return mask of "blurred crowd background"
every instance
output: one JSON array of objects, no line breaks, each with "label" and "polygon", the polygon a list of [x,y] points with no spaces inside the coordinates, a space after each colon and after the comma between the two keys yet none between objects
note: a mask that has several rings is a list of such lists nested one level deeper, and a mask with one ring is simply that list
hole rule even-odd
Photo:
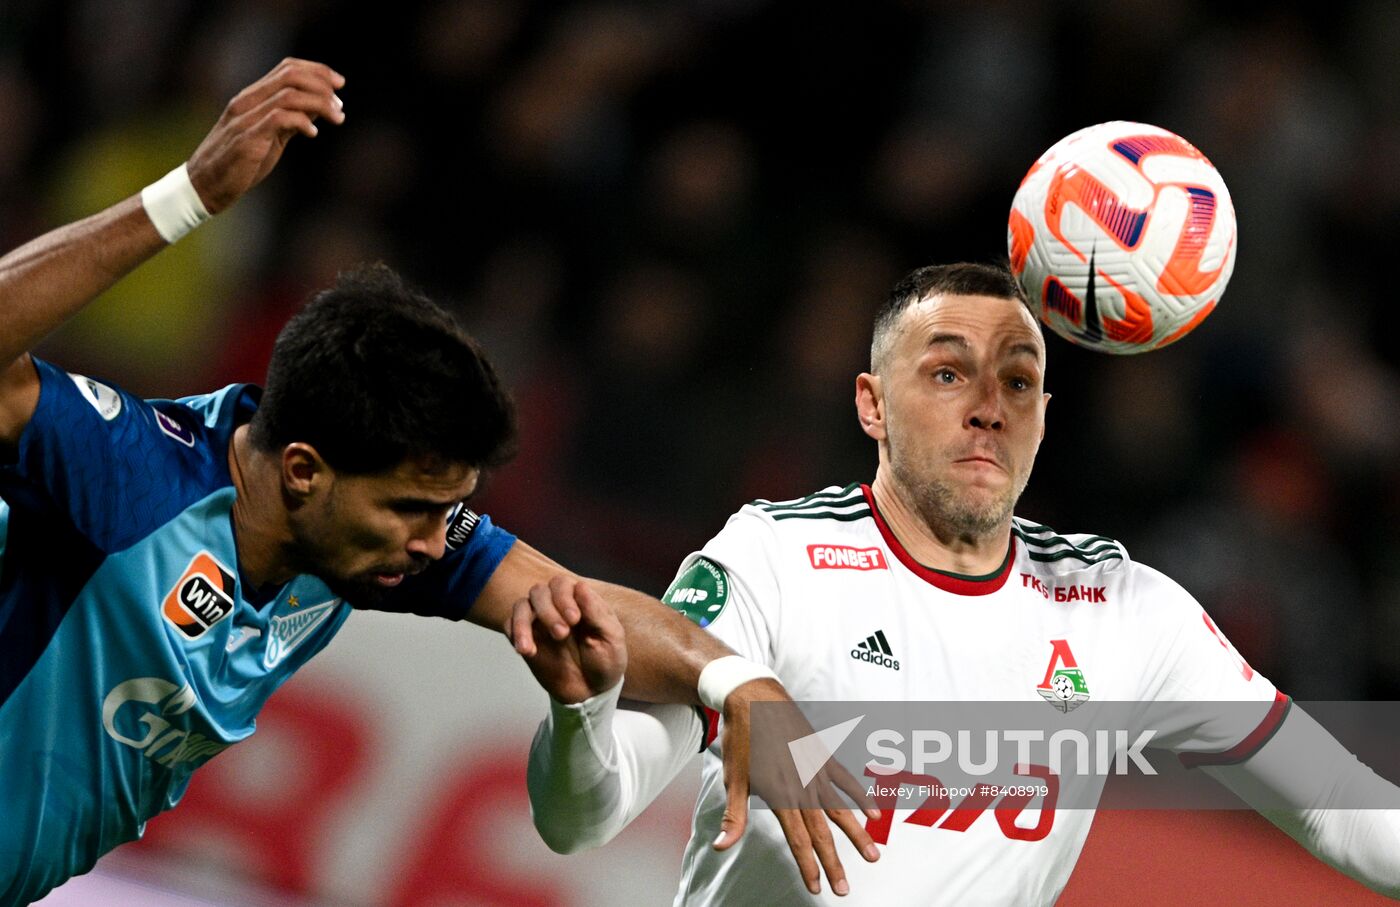
[{"label": "blurred crowd background", "polygon": [[1400,696],[1400,358],[1390,245],[1400,234],[1400,5],[1390,0],[1308,4],[1149,0],[806,3],[738,0],[633,3],[476,0],[353,5],[311,0],[5,0],[0,6],[0,240],[6,248],[132,193],[188,156],[229,97],[288,54],[324,60],[346,75],[344,127],[294,141],[277,173],[237,207],[132,276],[44,347],[50,358],[150,396],[176,396],[260,377],[276,330],[311,292],[357,261],[384,260],[454,308],[490,351],[522,408],[522,454],[487,484],[478,507],[572,567],[661,592],[683,555],[703,544],[745,500],[785,498],[873,477],[876,451],[853,417],[854,376],[866,366],[871,317],[893,282],[920,264],[1004,258],[1006,212],[1023,173],[1045,148],[1074,129],[1111,118],[1154,122],[1188,137],[1219,167],[1233,194],[1240,228],[1238,267],[1218,311],[1181,344],[1141,357],[1111,358],[1050,338],[1048,434],[1020,514],[1062,530],[1108,534],[1194,592],[1252,663],[1298,699]]}]

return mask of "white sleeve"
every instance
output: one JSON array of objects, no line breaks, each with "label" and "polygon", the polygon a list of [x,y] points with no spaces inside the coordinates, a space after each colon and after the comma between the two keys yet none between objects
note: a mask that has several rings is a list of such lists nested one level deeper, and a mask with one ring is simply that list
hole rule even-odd
[{"label": "white sleeve", "polygon": [[1269,737],[1286,712],[1287,700],[1266,677],[1253,669],[1188,592],[1164,574],[1140,564],[1133,564],[1132,590],[1139,600],[1152,605],[1142,631],[1152,636],[1147,674],[1157,680],[1143,698],[1150,703],[1154,727],[1159,731],[1152,745],[1175,751],[1188,766],[1242,761]]},{"label": "white sleeve", "polygon": [[1294,705],[1274,736],[1252,756],[1239,764],[1204,767],[1206,771],[1324,862],[1384,895],[1400,900],[1400,790],[1362,763],[1304,711]]},{"label": "white sleeve", "polygon": [[749,506],[732,515],[724,528],[699,551],[687,556],[661,600],[703,627],[743,657],[776,670],[780,668],[774,640],[780,622],[782,591],[777,574],[777,547],[771,523]]},{"label": "white sleeve", "polygon": [[528,761],[527,782],[534,825],[547,846],[559,853],[570,853],[606,844],[648,806],[699,750],[703,731],[698,712],[691,706],[670,704],[656,705],[629,701],[619,709],[621,682],[610,691],[571,706],[551,700],[549,713],[541,724],[532,743]]},{"label": "white sleeve", "polygon": [[[651,802],[708,741],[699,709],[684,705],[655,705],[626,701],[619,707],[620,687],[573,706],[551,702],[550,713],[537,732],[530,751],[527,777],[533,817],[538,833],[554,851],[564,853],[600,846],[613,838]],[[780,589],[769,557],[774,547],[771,525],[746,508],[733,516],[724,529],[701,550],[686,558],[662,600],[706,629],[746,659],[774,667],[772,637]]]}]

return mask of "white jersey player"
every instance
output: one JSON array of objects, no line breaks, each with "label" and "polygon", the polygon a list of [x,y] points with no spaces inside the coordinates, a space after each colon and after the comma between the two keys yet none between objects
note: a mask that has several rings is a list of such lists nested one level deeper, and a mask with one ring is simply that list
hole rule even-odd
[{"label": "white jersey player", "polygon": [[[1200,607],[1170,579],[1127,558],[1120,544],[1100,537],[1058,535],[1045,527],[1016,520],[1005,560],[993,573],[972,577],[931,570],[917,563],[885,525],[865,486],[829,489],[800,501],[745,506],[702,551],[690,557],[665,600],[709,622],[709,629],[742,655],[771,664],[797,701],[968,700],[981,702],[1107,700],[1254,700],[1260,703],[1254,728],[1200,726],[1181,732],[1173,743],[1179,750],[1235,761],[1250,754],[1241,744],[1273,734],[1287,702],[1213,631]],[[1091,810],[1045,811],[1028,828],[1004,829],[990,809],[970,823],[950,810],[933,828],[911,823],[903,812],[888,824],[868,823],[885,852],[875,865],[846,859],[851,886],[863,899],[885,896],[898,903],[1050,903],[1063,888],[1089,830]],[[693,834],[684,859],[681,903],[782,903],[805,892],[794,872],[774,873],[773,862],[786,856],[786,842],[768,813],[755,813],[755,826],[731,854],[711,850],[725,803],[719,760],[712,746],[704,759],[704,774]],[[1053,687],[1057,679],[1070,682],[1064,698]]]},{"label": "white jersey player", "polygon": [[[907,701],[1040,702],[1067,711],[1086,701],[1238,703],[1244,706],[1185,709],[1154,741],[1213,774],[1251,803],[1290,804],[1266,814],[1321,857],[1379,890],[1400,894],[1400,825],[1394,811],[1324,808],[1396,793],[1328,736],[1239,655],[1185,590],[1105,537],[1066,534],[1011,516],[1043,431],[1043,343],[1008,274],[976,265],[918,271],[897,288],[876,330],[873,374],[858,379],[858,408],[865,431],[881,443],[876,483],[833,487],[798,500],[745,505],[703,549],[686,559],[665,599],[749,659],[770,665],[797,701]],[[713,724],[682,707],[617,708],[614,689],[574,705],[555,704],[532,747],[530,784],[536,824],[550,846],[566,851],[607,842],[704,746],[704,774],[676,904],[804,904],[822,901],[814,866],[796,872],[775,813],[756,811],[749,834],[724,853],[712,848],[727,806]],[[858,837],[833,841],[839,864],[824,860],[833,891],[872,904],[1050,904],[1065,886],[1089,830],[1093,809],[1002,809],[965,803],[956,809],[890,811],[864,824],[879,852],[878,862],[862,862]]]}]

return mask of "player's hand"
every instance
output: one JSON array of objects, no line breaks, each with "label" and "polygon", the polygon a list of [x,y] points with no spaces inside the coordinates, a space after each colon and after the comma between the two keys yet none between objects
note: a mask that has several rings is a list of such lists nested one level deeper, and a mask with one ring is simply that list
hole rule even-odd
[{"label": "player's hand", "polygon": [[[739,840],[747,825],[749,793],[759,796],[773,808],[807,888],[814,894],[820,894],[823,869],[836,895],[845,895],[850,889],[827,821],[837,826],[869,863],[879,859],[879,851],[863,825],[860,814],[846,805],[855,802],[870,819],[878,819],[880,814],[864,788],[840,764],[832,760],[803,788],[785,744],[814,732],[780,683],[769,679],[753,680],[734,689],[725,702],[721,742],[727,798],[721,833],[713,845],[717,851],[726,850]],[[760,750],[751,751],[752,735],[751,704],[771,701],[779,706],[765,706],[762,712],[764,726]]]},{"label": "player's hand", "polygon": [[532,586],[528,596],[514,604],[505,632],[540,684],[556,701],[566,704],[576,703],[612,689],[622,678],[626,668],[627,654],[623,627],[609,605],[584,580],[568,575],[557,575],[548,582]]},{"label": "player's hand", "polygon": [[244,89],[229,102],[217,123],[195,151],[187,165],[191,181],[210,214],[224,210],[266,177],[280,159],[287,142],[298,133],[312,138],[317,135],[316,117],[338,125],[346,119],[336,90],[344,86],[345,78],[324,64],[287,57],[263,78]]}]

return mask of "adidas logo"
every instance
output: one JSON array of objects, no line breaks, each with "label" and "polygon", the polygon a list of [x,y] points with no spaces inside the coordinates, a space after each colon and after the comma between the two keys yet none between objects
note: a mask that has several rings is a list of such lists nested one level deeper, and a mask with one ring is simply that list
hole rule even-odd
[{"label": "adidas logo", "polygon": [[891,647],[882,630],[878,630],[851,650],[850,655],[854,659],[878,665],[898,671],[900,667],[899,662],[894,659]]}]

